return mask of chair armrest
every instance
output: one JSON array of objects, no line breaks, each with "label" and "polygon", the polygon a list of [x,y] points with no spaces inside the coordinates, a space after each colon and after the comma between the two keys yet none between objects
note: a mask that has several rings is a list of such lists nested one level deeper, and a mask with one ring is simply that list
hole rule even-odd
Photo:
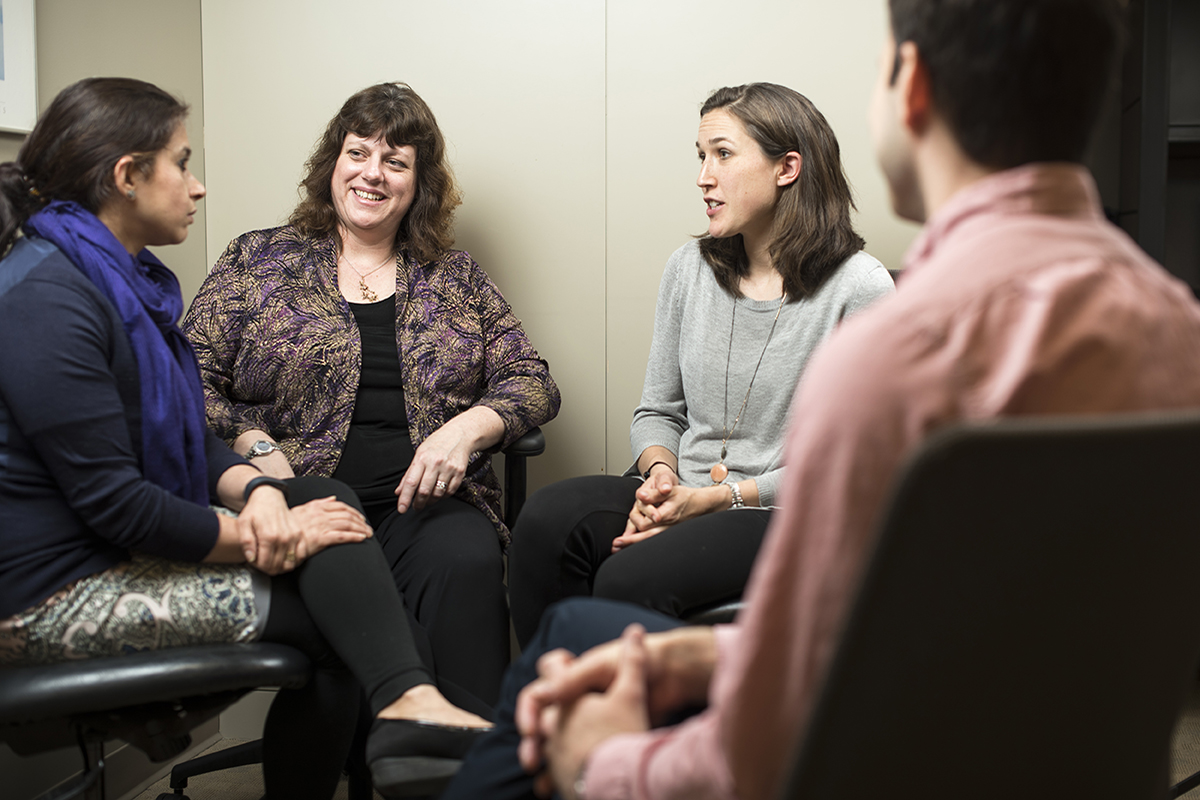
[{"label": "chair armrest", "polygon": [[510,445],[502,449],[505,456],[534,457],[542,454],[545,449],[545,436],[539,427],[534,427]]},{"label": "chair armrest", "polygon": [[503,503],[504,523],[510,527],[514,524],[523,506],[527,491],[526,458],[541,455],[545,449],[545,438],[540,427],[534,427],[517,440],[501,451],[505,456],[503,495]]}]

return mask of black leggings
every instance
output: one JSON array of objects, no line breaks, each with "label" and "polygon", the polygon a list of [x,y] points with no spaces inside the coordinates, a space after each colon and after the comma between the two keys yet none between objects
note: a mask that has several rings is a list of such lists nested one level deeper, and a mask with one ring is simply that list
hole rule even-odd
[{"label": "black leggings", "polygon": [[[290,645],[307,654],[315,666],[313,677],[304,688],[280,691],[270,709],[264,732],[264,778],[270,798],[328,798],[334,795],[341,768],[349,751],[358,714],[360,692],[365,691],[372,717],[415,685],[432,683],[380,547],[372,540],[326,548],[301,564],[294,572],[272,578],[270,606],[262,640]],[[341,482],[305,476],[289,481],[290,506],[333,495],[355,507],[362,508],[353,492]]]},{"label": "black leggings", "polygon": [[505,599],[502,551],[495,527],[477,508],[455,497],[447,497],[421,509],[398,514],[395,499],[366,505],[367,516],[412,621],[412,631],[441,692],[455,705],[488,718],[499,694],[502,677],[510,659],[508,611]]},{"label": "black leggings", "polygon": [[612,476],[587,476],[569,479],[544,487],[529,498],[514,528],[509,555],[509,592],[514,629],[522,648],[529,643],[547,606],[569,596],[589,595],[635,603],[678,619],[713,604],[741,596],[769,522],[769,509],[747,509],[709,514],[680,523],[653,537],[612,555],[611,542],[623,532],[641,479]]}]

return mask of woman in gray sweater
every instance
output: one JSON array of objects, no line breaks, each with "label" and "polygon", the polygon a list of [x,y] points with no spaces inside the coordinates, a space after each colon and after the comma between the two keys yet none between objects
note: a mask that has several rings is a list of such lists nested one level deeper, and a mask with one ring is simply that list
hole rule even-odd
[{"label": "woman in gray sweater", "polygon": [[792,393],[812,351],[844,319],[894,289],[884,266],[861,250],[865,243],[850,224],[852,201],[834,134],[822,114],[802,95],[781,85],[759,83],[716,90],[703,105],[697,145],[701,166],[698,180],[709,220],[708,234],[679,248],[668,262],[659,290],[653,337],[642,397],[631,426],[631,446],[638,459],[625,476],[587,476],[560,481],[531,495],[515,527],[508,564],[512,618],[522,646],[532,637],[544,608],[562,597],[589,594],[639,603],[675,617],[740,595],[769,521],[782,470],[783,438]]}]

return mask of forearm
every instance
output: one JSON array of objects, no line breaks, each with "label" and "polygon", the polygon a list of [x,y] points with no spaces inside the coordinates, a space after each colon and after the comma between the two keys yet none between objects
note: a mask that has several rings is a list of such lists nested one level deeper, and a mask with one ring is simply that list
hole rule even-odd
[{"label": "forearm", "polygon": [[259,429],[251,429],[243,432],[236,438],[231,447],[234,451],[240,455],[245,456],[253,444],[259,441],[266,441],[275,443],[275,439],[271,435],[264,431]]},{"label": "forearm", "polygon": [[707,702],[711,680],[717,662],[718,652],[714,629],[710,626],[690,626],[648,635],[646,641],[650,656],[649,682],[670,681],[670,688],[663,704],[677,708],[702,705]]},{"label": "forearm", "polygon": [[[256,477],[260,477],[264,474],[254,467],[247,464],[239,464],[227,470],[221,475],[217,485],[218,500],[222,506],[233,511],[240,511],[245,505],[245,499],[244,494],[247,483]],[[227,518],[223,515],[219,515],[223,520]]]},{"label": "forearm", "polygon": [[449,420],[445,425],[457,427],[470,452],[484,451],[500,443],[504,438],[506,427],[500,415],[485,405],[476,405]]},{"label": "forearm", "polygon": [[642,476],[657,463],[665,464],[673,472],[678,473],[678,460],[676,455],[666,447],[658,446],[652,446],[645,449],[637,459],[637,471]]},{"label": "forearm", "polygon": [[241,539],[241,535],[235,518],[224,514],[217,514],[219,529],[217,542],[209,553],[204,557],[203,562],[208,563],[244,563],[246,559]]}]

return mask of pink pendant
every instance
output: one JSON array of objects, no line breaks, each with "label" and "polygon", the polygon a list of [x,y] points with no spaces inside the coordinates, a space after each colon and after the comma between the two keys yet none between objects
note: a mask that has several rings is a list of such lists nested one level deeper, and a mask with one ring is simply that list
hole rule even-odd
[{"label": "pink pendant", "polygon": [[714,484],[719,484],[728,476],[729,472],[726,466],[722,463],[716,463],[710,470],[710,476]]}]

